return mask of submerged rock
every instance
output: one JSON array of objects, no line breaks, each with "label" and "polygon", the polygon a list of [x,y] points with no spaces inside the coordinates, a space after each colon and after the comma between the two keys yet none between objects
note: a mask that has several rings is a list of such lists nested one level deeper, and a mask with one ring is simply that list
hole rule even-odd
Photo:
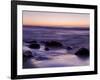
[{"label": "submerged rock", "polygon": [[23,46],[23,57],[25,57],[30,58],[28,57],[33,57],[32,54],[32,50],[26,46]]},{"label": "submerged rock", "polygon": [[50,41],[52,42],[45,42],[45,46],[47,47],[54,48],[58,48],[63,46],[60,42],[54,41]]},{"label": "submerged rock", "polygon": [[33,57],[32,52],[30,51],[24,51],[23,54],[23,62],[25,62],[29,59]]},{"label": "submerged rock", "polygon": [[36,49],[40,49],[40,45],[36,43],[32,44],[31,45],[30,43],[29,48]]},{"label": "submerged rock", "polygon": [[72,50],[73,49],[72,46],[68,46],[67,49],[68,50]]},{"label": "submerged rock", "polygon": [[49,48],[47,47],[44,49],[47,51],[49,51]]},{"label": "submerged rock", "polygon": [[85,58],[83,59],[89,58],[89,50],[85,48],[81,48],[74,54],[81,58]]},{"label": "submerged rock", "polygon": [[25,51],[23,54],[24,57],[29,57],[27,58],[32,57],[33,57],[32,52],[30,51]]}]

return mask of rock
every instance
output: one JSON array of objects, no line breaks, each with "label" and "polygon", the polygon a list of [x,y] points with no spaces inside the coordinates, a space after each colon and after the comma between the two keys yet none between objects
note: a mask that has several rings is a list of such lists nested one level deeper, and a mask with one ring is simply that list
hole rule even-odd
[{"label": "rock", "polygon": [[32,57],[32,50],[26,46],[23,46],[23,56],[26,57]]},{"label": "rock", "polygon": [[88,58],[89,58],[89,50],[85,48],[81,48],[74,54],[81,58],[85,58],[83,59]]},{"label": "rock", "polygon": [[40,45],[36,43],[32,44],[31,45],[30,43],[29,48],[36,49],[40,49]]},{"label": "rock", "polygon": [[67,49],[68,50],[72,50],[73,49],[72,46],[68,46]]},{"label": "rock", "polygon": [[23,57],[27,57],[28,58],[33,57],[32,54],[32,52],[30,51],[26,51],[24,52],[23,53]]},{"label": "rock", "polygon": [[47,51],[50,49],[47,47],[44,49]]},{"label": "rock", "polygon": [[34,61],[33,63],[31,58],[23,58],[23,68],[27,69],[32,68],[37,68],[37,67],[34,63]]},{"label": "rock", "polygon": [[60,42],[54,41],[50,41],[52,42],[45,42],[45,46],[47,47],[54,48],[58,48],[63,46]]}]

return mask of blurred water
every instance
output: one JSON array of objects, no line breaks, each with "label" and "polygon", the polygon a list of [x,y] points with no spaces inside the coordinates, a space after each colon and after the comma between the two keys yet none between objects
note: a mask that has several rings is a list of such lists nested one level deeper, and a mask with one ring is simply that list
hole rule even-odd
[{"label": "blurred water", "polygon": [[[74,54],[77,50],[83,47],[87,48],[88,50],[89,48],[89,30],[87,29],[62,29],[64,28],[60,29],[56,29],[50,28],[51,29],[45,28],[33,28],[35,27],[31,28],[26,27],[24,28],[23,29],[23,48],[24,46],[28,48],[28,47],[30,43],[28,43],[26,42],[30,41],[34,40],[38,42],[39,45],[40,43],[40,49],[30,49],[30,48],[28,49],[24,48],[23,51],[27,51],[27,50],[31,51],[34,56],[34,52],[36,54],[35,57],[29,58],[28,57],[26,61],[23,61],[23,68],[35,68],[52,67],[59,67],[76,66],[82,66],[89,65],[89,58],[85,60],[80,58],[79,58],[75,55]],[[50,41],[53,40],[58,41],[63,44],[64,47],[60,49],[50,49],[49,51],[45,51],[45,46],[40,42],[43,41]],[[74,49],[70,50],[67,50],[66,47],[69,47],[70,46]],[[41,58],[42,59],[37,59],[37,58]]]}]

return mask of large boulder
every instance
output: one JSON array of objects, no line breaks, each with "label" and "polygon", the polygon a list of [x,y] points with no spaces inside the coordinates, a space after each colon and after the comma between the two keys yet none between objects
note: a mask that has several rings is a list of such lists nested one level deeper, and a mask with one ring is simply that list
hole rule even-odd
[{"label": "large boulder", "polygon": [[58,48],[63,46],[60,42],[54,41],[50,41],[52,42],[45,42],[45,46],[47,47],[54,48]]},{"label": "large boulder", "polygon": [[32,44],[31,45],[30,43],[29,48],[36,49],[40,49],[40,45],[36,43]]},{"label": "large boulder", "polygon": [[74,54],[76,55],[80,58],[87,59],[85,58],[89,58],[89,50],[85,48],[81,48]]}]

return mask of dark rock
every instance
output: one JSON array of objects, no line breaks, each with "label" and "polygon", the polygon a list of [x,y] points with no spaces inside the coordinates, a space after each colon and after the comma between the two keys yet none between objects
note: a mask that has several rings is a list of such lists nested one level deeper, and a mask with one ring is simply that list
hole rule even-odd
[{"label": "dark rock", "polygon": [[29,48],[35,49],[39,49],[40,47],[40,45],[35,43],[36,44],[31,44],[30,43]]},{"label": "dark rock", "polygon": [[50,49],[47,47],[44,49],[47,51]]},{"label": "dark rock", "polygon": [[54,48],[62,47],[63,46],[60,42],[54,41],[50,41],[52,42],[45,42],[45,46],[47,47]]},{"label": "dark rock", "polygon": [[72,46],[68,46],[67,49],[68,50],[72,50],[73,49]]},{"label": "dark rock", "polygon": [[81,48],[74,54],[81,58],[85,58],[84,59],[89,57],[89,50],[85,48]]},{"label": "dark rock", "polygon": [[35,63],[31,61],[31,58],[26,58],[28,59],[22,58],[24,59],[23,62],[23,68],[26,69],[32,68],[36,68],[38,67],[34,64]]},{"label": "dark rock", "polygon": [[30,51],[26,51],[23,53],[23,57],[27,57],[28,58],[33,57],[32,52]]}]

